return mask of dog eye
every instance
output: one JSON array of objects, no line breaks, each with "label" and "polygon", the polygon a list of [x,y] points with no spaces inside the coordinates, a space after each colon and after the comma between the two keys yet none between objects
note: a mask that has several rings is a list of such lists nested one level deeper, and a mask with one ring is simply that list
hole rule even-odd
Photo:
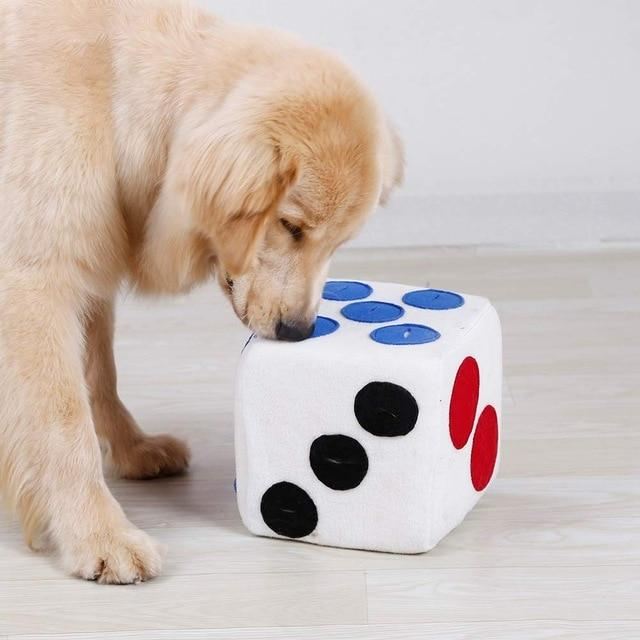
[{"label": "dog eye", "polygon": [[280,222],[282,225],[290,234],[296,241],[300,241],[303,237],[304,233],[300,227],[293,224],[285,219],[281,219]]}]

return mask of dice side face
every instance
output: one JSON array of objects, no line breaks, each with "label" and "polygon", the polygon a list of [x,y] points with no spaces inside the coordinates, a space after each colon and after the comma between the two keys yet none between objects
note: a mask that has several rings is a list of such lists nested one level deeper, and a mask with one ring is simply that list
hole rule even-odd
[{"label": "dice side face", "polygon": [[444,428],[440,430],[437,448],[440,452],[440,467],[435,475],[430,514],[431,529],[425,547],[431,549],[448,533],[460,524],[496,478],[498,472],[501,440],[500,433],[502,414],[502,343],[500,321],[494,308],[489,305],[486,310],[443,361],[441,389],[441,423]]},{"label": "dice side face", "polygon": [[[439,417],[438,393],[425,394],[423,389],[434,387],[442,376],[438,360],[417,361],[407,351],[391,353],[381,361],[379,353],[364,350],[352,355],[345,369],[336,372],[336,355],[331,351],[317,350],[304,354],[293,348],[285,359],[281,352],[276,360],[272,356],[272,349],[283,346],[257,341],[246,354],[237,380],[236,409],[236,455],[238,504],[244,524],[253,534],[276,537],[293,537],[319,544],[410,553],[423,551],[424,529],[428,526],[429,464],[429,442],[425,435]],[[309,535],[297,535],[305,531],[304,527],[291,529],[296,535],[280,535],[267,525],[261,508],[266,491],[283,483],[296,486],[308,495],[317,511],[317,521]],[[312,450],[326,440],[335,442],[342,439],[365,456],[366,472],[336,489],[323,474],[322,465],[311,466]],[[379,400],[381,393],[391,398],[375,405],[375,409],[389,401],[395,403],[388,410],[405,412],[393,434],[383,436],[368,412],[368,402]],[[335,455],[330,451],[326,455],[329,464],[343,453],[339,448]],[[346,465],[362,466],[357,455]]]},{"label": "dice side face", "polygon": [[[394,322],[430,326],[442,336],[437,341],[413,346],[386,344],[372,340],[369,333],[380,325],[355,322],[344,316],[345,301],[324,301],[319,312],[341,328],[331,335],[290,345],[254,339],[246,348],[236,384],[236,445],[238,505],[244,524],[253,534],[298,539],[319,544],[407,553],[423,552],[433,547],[442,536],[457,525],[481,495],[469,481],[471,442],[456,450],[449,431],[449,402],[458,367],[469,355],[477,359],[481,377],[493,370],[495,385],[489,377],[480,386],[478,404],[492,399],[499,414],[500,334],[497,316],[486,300],[469,295],[460,309],[424,311],[403,303],[409,288],[398,285],[371,283],[373,297],[404,309],[404,315]],[[380,433],[374,416],[379,412],[401,417],[393,433]],[[346,472],[331,478],[333,464],[342,464]],[[373,413],[366,407],[373,402]]]}]

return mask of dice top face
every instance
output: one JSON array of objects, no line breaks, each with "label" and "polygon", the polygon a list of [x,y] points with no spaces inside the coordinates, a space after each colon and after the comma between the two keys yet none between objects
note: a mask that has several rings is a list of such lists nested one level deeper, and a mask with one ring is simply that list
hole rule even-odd
[{"label": "dice top face", "polygon": [[485,299],[437,289],[414,287],[385,283],[329,280],[325,285],[314,332],[309,339],[300,343],[291,343],[283,348],[316,350],[315,340],[322,339],[329,348],[329,340],[338,350],[341,345],[352,347],[354,339],[361,341],[363,350],[372,348],[372,344],[364,344],[364,341],[380,346],[380,350],[422,348],[435,353],[447,351],[455,341],[460,333],[467,331],[471,323],[488,303]]},{"label": "dice top face", "polygon": [[250,341],[244,357],[249,364],[238,380],[239,486],[238,498],[246,525],[255,533],[351,547],[410,552],[425,551],[462,519],[491,481],[497,465],[501,378],[500,332],[497,317],[486,299],[445,291],[376,283],[334,281],[327,283],[313,337],[300,343],[278,343],[256,338]]}]

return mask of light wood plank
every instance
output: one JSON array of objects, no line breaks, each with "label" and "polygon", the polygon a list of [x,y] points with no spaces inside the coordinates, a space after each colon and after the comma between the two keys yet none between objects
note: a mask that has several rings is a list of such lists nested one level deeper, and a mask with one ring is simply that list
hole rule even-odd
[{"label": "light wood plank", "polygon": [[[640,473],[640,462],[637,453],[640,449],[640,436],[607,436],[603,435],[577,439],[569,437],[537,437],[521,438],[504,436],[502,444],[500,475],[505,478],[551,476],[609,476],[613,475],[633,477]],[[509,424],[510,413],[503,417],[503,424]],[[626,443],[624,447],[618,446],[621,439]]]},{"label": "light wood plank", "polygon": [[175,628],[219,628],[245,626],[310,626],[324,624],[361,624],[366,622],[365,578],[363,572],[299,573],[224,574],[163,578],[139,585],[112,588],[71,579],[56,580],[0,582],[0,593],[11,595],[10,606],[4,601],[0,606],[0,633],[25,633],[52,634],[58,632],[93,632],[170,629]]},{"label": "light wood plank", "polygon": [[637,605],[640,600],[640,565],[625,567],[557,567],[529,568],[524,572],[518,568],[482,569],[444,569],[401,571],[370,571],[367,575],[369,618],[370,623],[387,623],[402,620],[406,622],[447,622],[453,620],[464,622],[487,621],[508,621],[544,619],[589,620],[615,619],[639,621],[640,615]]},{"label": "light wood plank", "polygon": [[[164,576],[213,575],[231,573],[239,574],[305,572],[329,572],[406,569],[518,567],[524,571],[527,567],[627,566],[640,564],[640,517],[580,518],[559,511],[548,514],[543,523],[528,519],[483,518],[474,513],[431,552],[415,556],[387,554],[318,547],[302,543],[292,543],[250,536],[240,525],[201,527],[174,527],[146,530],[169,547]],[[12,536],[6,535],[0,546],[0,574],[5,582],[27,579],[38,580],[60,579],[60,571],[53,559],[42,554],[32,555],[23,544],[19,534],[16,530]]]},{"label": "light wood plank", "polygon": [[[530,640],[635,640],[640,634],[640,622],[614,621],[600,621],[578,622],[559,620],[537,620],[530,622],[490,622],[346,626],[299,627],[284,629],[278,628],[171,631],[109,633],[69,634],[49,636],[50,640],[392,640],[476,640],[484,638],[495,640],[513,640],[517,638]],[[12,636],[8,640],[44,640],[42,635]]]}]

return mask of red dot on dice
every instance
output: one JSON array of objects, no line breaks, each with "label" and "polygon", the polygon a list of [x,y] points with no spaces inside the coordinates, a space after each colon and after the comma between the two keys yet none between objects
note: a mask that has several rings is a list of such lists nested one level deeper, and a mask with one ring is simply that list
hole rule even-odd
[{"label": "red dot on dice", "polygon": [[481,413],[473,440],[471,455],[471,475],[472,483],[476,491],[483,491],[489,483],[493,474],[497,457],[498,445],[498,421],[496,412],[493,406],[489,405]]},{"label": "red dot on dice", "polygon": [[449,409],[449,427],[451,440],[456,449],[462,449],[467,443],[473,429],[479,396],[479,369],[476,360],[472,357],[466,357],[459,368],[454,382]]}]

